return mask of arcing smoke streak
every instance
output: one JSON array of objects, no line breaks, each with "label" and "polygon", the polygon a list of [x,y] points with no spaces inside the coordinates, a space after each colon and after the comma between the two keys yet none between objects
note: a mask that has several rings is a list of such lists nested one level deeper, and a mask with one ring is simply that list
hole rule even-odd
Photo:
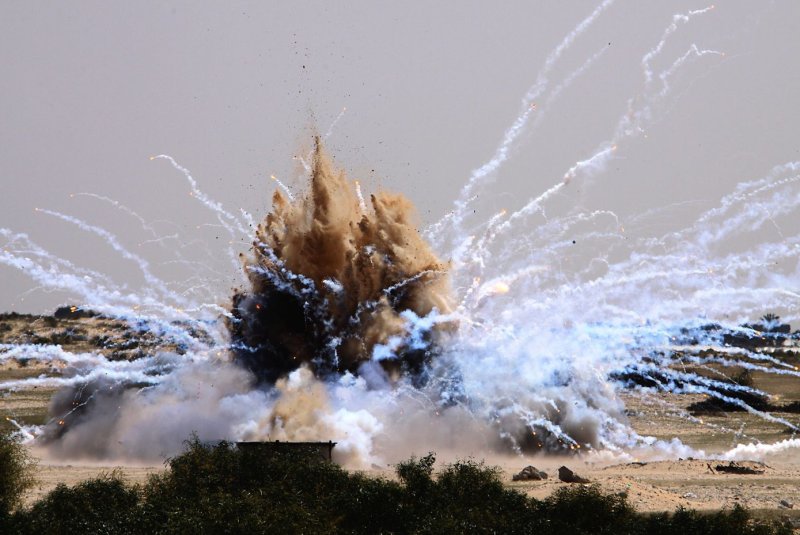
[{"label": "arcing smoke streak", "polygon": [[77,276],[82,277],[86,280],[98,280],[105,284],[111,284],[110,279],[105,275],[96,271],[78,267],[66,260],[56,257],[32,241],[27,234],[19,233],[14,233],[10,229],[0,228],[0,235],[8,240],[1,250],[11,259],[11,249],[19,242],[23,243],[23,249],[14,248],[15,255],[33,255],[51,263],[55,266],[74,272]]},{"label": "arcing smoke streak", "polygon": [[[196,181],[188,169],[182,166],[171,156],[162,154],[163,155],[151,156],[149,160],[163,159],[167,160],[172,166],[183,174],[189,183],[191,187],[190,195],[194,198],[198,199],[201,203],[215,213],[218,220],[223,227],[229,234],[231,238],[235,238],[237,230],[239,232],[239,236],[245,238],[249,238],[249,232],[246,227],[236,216],[225,210],[223,206],[218,202],[211,199],[199,189]],[[232,247],[228,247],[228,255],[236,267],[235,257]]]},{"label": "arcing smoke streak", "polygon": [[[138,243],[139,247],[149,244],[157,244],[163,249],[168,249],[166,243],[169,241],[184,247],[188,244],[181,242],[180,237],[178,233],[167,235],[160,235],[153,226],[144,219],[140,214],[123,204],[111,198],[104,196],[86,192],[70,194],[70,197],[87,197],[99,200],[110,204],[119,210],[129,215],[138,221],[142,229],[148,232],[153,238],[143,240]],[[192,265],[192,262],[185,259],[181,253],[179,248],[174,247],[170,249],[177,259],[172,262],[181,264],[188,267]],[[242,210],[243,216],[250,217],[247,213]]]},{"label": "arcing smoke streak", "polygon": [[672,23],[665,29],[660,40],[655,47],[654,47],[644,55],[641,61],[642,69],[645,77],[645,81],[648,85],[653,79],[653,73],[651,65],[652,60],[661,53],[668,40],[670,35],[677,31],[679,23],[687,24],[694,16],[703,14],[713,10],[715,6],[711,5],[703,9],[689,11],[685,14],[677,14],[673,15]]},{"label": "arcing smoke streak", "polygon": [[505,133],[503,139],[490,160],[472,173],[462,190],[460,197],[456,204],[456,209],[452,217],[456,224],[460,224],[465,210],[474,194],[474,191],[479,184],[497,170],[508,159],[510,148],[524,130],[532,114],[536,109],[534,102],[545,90],[548,84],[548,76],[562,55],[583,32],[599,17],[602,12],[612,5],[614,0],[604,0],[589,16],[576,26],[548,56],[534,83],[527,92],[522,101],[523,110]]},{"label": "arcing smoke streak", "polygon": [[289,199],[290,201],[294,201],[294,197],[289,188],[279,179],[274,175],[271,175],[270,178],[275,181],[284,193]]},{"label": "arcing smoke streak", "polygon": [[348,108],[343,107],[341,111],[331,123],[328,129],[322,137],[323,142],[327,140],[331,136],[336,125],[344,115]]},{"label": "arcing smoke streak", "polygon": [[[639,97],[629,99],[629,111],[620,118],[613,137],[609,142],[603,144],[600,149],[587,159],[578,161],[565,172],[562,182],[556,183],[542,194],[531,200],[522,208],[512,213],[505,224],[499,225],[488,241],[490,242],[500,234],[510,229],[517,219],[524,218],[542,209],[543,204],[579,175],[591,175],[601,172],[617,151],[619,143],[626,139],[644,132],[643,127],[653,119],[653,105],[668,96],[670,87],[668,83],[669,78],[692,56],[699,57],[709,54],[725,55],[719,52],[711,50],[701,50],[693,43],[687,52],[676,60],[669,68],[659,74],[659,78],[662,82],[662,89],[654,94],[649,86],[653,75],[649,64],[662,50],[668,38],[675,30],[677,21],[688,22],[692,16],[705,13],[714,7],[693,11],[685,15],[675,15],[672,22],[667,28],[658,44],[644,55],[642,62],[646,80],[644,91]],[[640,102],[639,109],[634,108],[634,102]]]},{"label": "arcing smoke streak", "polygon": [[[520,128],[516,130],[515,139],[523,130],[521,126],[527,121],[530,113],[537,111],[536,118],[528,129],[531,130],[540,124],[545,115],[546,111],[567,88],[578,78],[587,71],[594,62],[601,57],[607,49],[603,48],[585,61],[580,67],[573,72],[553,89],[544,104],[540,107],[532,103],[523,111],[524,120],[522,124],[519,117],[514,124],[521,123]],[[466,199],[456,202],[456,208],[447,214],[438,221],[427,228],[424,232],[425,237],[434,244],[441,244],[441,237],[447,224],[451,224],[457,217],[459,223],[463,221],[465,208],[478,197],[474,195]],[[503,162],[508,156],[509,146],[502,150]],[[497,170],[502,162],[498,160],[493,170]],[[492,162],[488,162],[484,167],[488,166]]]},{"label": "arcing smoke streak", "polygon": [[76,225],[83,230],[93,233],[99,236],[124,258],[137,264],[145,279],[149,284],[160,292],[164,298],[169,298],[179,304],[185,304],[185,300],[180,296],[169,290],[164,282],[152,274],[147,261],[139,256],[131,252],[121,245],[116,237],[106,230],[89,224],[74,217],[44,209],[37,209],[37,211],[43,213],[56,217],[65,221]]},{"label": "arcing smoke streak", "polygon": [[190,194],[215,213],[223,227],[227,230],[231,237],[235,236],[237,231],[244,237],[249,237],[249,232],[242,224],[239,219],[224,209],[220,203],[211,199],[199,189],[196,181],[193,177],[188,169],[182,166],[171,156],[164,154],[150,157],[151,160],[160,159],[166,159],[172,166],[183,174],[191,186],[191,190]]},{"label": "arcing smoke streak", "polygon": [[144,230],[151,234],[155,242],[162,243],[163,240],[168,238],[160,236],[156,231],[139,213],[111,198],[104,196],[86,192],[82,192],[80,193],[70,194],[70,197],[87,197],[99,200],[107,203],[137,219]]}]

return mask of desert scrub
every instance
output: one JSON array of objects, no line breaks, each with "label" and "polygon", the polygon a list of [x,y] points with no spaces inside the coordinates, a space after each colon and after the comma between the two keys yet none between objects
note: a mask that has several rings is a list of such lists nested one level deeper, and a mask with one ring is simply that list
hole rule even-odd
[{"label": "desert scrub", "polygon": [[19,512],[13,520],[12,528],[15,532],[26,533],[70,534],[77,533],[132,533],[141,532],[136,526],[138,507],[140,498],[138,487],[127,485],[116,473],[112,473],[88,480],[71,487],[60,484],[44,498],[38,501],[28,510]]}]

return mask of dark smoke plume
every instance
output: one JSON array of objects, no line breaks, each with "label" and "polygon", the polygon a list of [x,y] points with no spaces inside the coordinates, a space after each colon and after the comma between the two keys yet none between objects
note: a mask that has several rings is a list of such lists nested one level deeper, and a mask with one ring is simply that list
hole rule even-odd
[{"label": "dark smoke plume", "polygon": [[[272,211],[257,228],[251,256],[243,259],[251,288],[234,293],[229,327],[237,360],[249,368],[262,380],[271,382],[302,365],[307,365],[319,376],[349,371],[355,373],[367,362],[378,360],[391,378],[403,372],[418,376],[432,356],[436,328],[424,333],[425,344],[402,342],[407,333],[407,317],[425,317],[435,309],[442,313],[451,311],[445,264],[438,260],[411,222],[412,206],[403,196],[384,192],[373,194],[368,205],[364,203],[357,182],[348,180],[344,173],[334,168],[317,139],[313,156],[309,190],[304,197],[295,201],[276,191]],[[387,349],[378,356],[376,350]]]}]

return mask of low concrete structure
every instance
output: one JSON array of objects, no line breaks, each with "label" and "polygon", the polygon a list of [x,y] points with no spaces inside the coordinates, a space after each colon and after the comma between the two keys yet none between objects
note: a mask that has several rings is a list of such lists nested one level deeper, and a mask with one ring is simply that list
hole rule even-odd
[{"label": "low concrete structure", "polygon": [[319,454],[321,458],[327,461],[332,461],[332,453],[333,449],[337,443],[332,441],[324,442],[298,442],[276,441],[250,441],[246,442],[236,442],[236,447],[243,451],[250,450],[272,453],[305,452],[314,452]]}]

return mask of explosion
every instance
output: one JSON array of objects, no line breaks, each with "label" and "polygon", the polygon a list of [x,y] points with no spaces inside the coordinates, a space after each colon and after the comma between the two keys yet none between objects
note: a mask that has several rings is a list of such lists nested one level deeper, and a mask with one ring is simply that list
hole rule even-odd
[{"label": "explosion", "polygon": [[[138,268],[146,284],[138,291],[46,251],[25,234],[1,228],[0,263],[23,271],[41,287],[79,297],[80,309],[98,312],[91,320],[103,330],[99,346],[62,348],[60,339],[21,338],[0,346],[0,359],[52,364],[50,372],[2,382],[3,389],[49,388],[55,391],[47,424],[18,426],[29,439],[46,444],[50,456],[153,459],[176,453],[193,431],[201,440],[336,440],[338,453],[364,467],[434,450],[482,455],[486,452],[576,451],[601,450],[624,456],[641,449],[662,456],[704,456],[663,425],[675,421],[732,437],[733,443],[761,439],[696,417],[699,409],[722,403],[781,431],[798,432],[792,404],[776,400],[747,379],[749,372],[796,380],[800,336],[773,318],[757,329],[747,323],[767,311],[779,311],[787,321],[797,321],[800,236],[796,211],[800,203],[800,162],[789,161],[745,182],[690,218],[673,217],[665,233],[653,221],[669,213],[669,206],[634,214],[617,214],[606,206],[589,207],[571,199],[581,187],[598,180],[640,143],[677,103],[676,74],[691,64],[717,61],[723,53],[691,44],[685,53],[665,62],[678,27],[708,12],[710,8],[675,15],[637,64],[643,80],[592,155],[577,151],[546,187],[526,198],[502,199],[507,209],[489,214],[500,201],[493,183],[522,137],[534,130],[557,99],[601,59],[601,50],[567,74],[556,68],[564,53],[612,3],[605,0],[551,51],[491,159],[471,172],[450,212],[420,233],[413,223],[411,203],[401,196],[378,191],[366,202],[357,183],[335,168],[316,138],[308,191],[296,199],[279,180],[270,215],[258,226],[246,212],[232,213],[203,193],[188,170],[166,154],[150,158],[169,163],[188,180],[190,196],[215,215],[214,227],[229,235],[228,259],[245,273],[244,286],[233,294],[202,293],[225,275],[175,250],[175,263],[208,270],[199,281],[162,281],[145,258],[130,250],[113,233],[79,218],[44,209],[36,211],[94,235]],[[139,219],[154,244],[182,236],[163,236],[130,209],[104,197],[94,196]],[[113,322],[130,331],[130,339],[110,339]],[[788,439],[764,447],[798,447],[799,441]],[[244,256],[233,250],[237,241],[253,245]]]},{"label": "explosion", "polygon": [[360,202],[358,186],[335,169],[316,138],[309,192],[305,197],[292,202],[277,189],[273,197],[273,209],[256,231],[251,257],[243,261],[251,289],[235,293],[229,327],[237,360],[254,372],[260,379],[271,382],[304,364],[313,368],[317,376],[347,372],[357,373],[361,366],[375,359],[395,380],[402,371],[418,376],[435,351],[431,344],[440,327],[409,338],[408,319],[450,313],[452,306],[446,275],[447,266],[439,261],[411,223],[412,204],[402,196],[381,192],[371,195],[371,211]]}]

